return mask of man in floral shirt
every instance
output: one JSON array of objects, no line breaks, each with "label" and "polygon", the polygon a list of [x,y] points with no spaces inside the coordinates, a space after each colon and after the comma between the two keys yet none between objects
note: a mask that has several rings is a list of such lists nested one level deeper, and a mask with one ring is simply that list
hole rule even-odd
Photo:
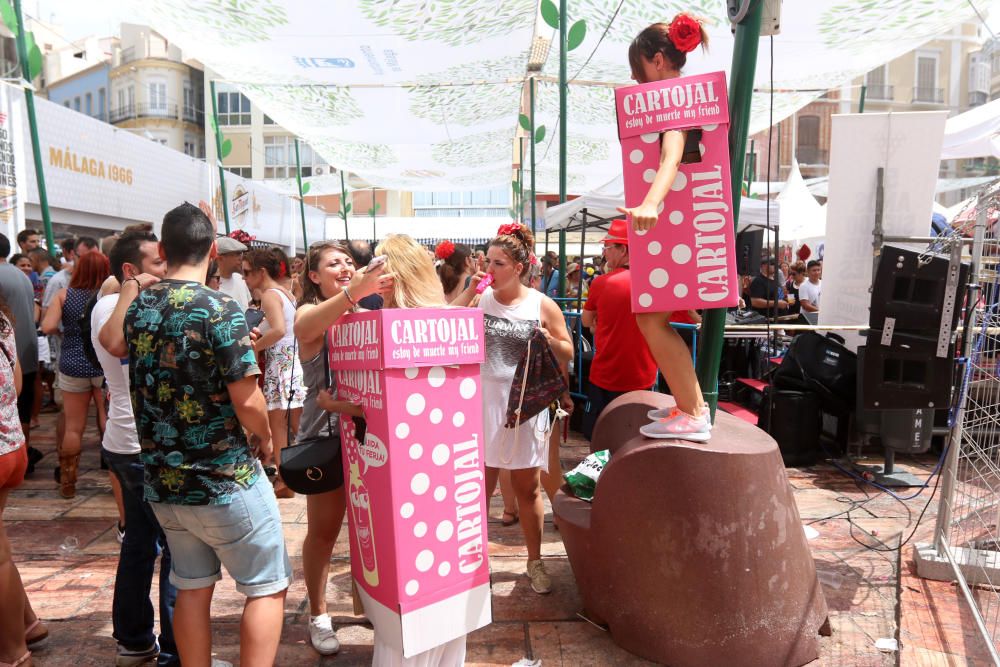
[{"label": "man in floral shirt", "polygon": [[209,261],[216,256],[214,222],[199,208],[186,203],[165,214],[159,250],[169,266],[163,281],[146,274],[124,281],[118,305],[108,325],[123,315],[133,407],[145,471],[145,495],[165,532],[172,556],[170,580],[178,590],[173,628],[183,664],[210,664],[211,658],[210,606],[215,582],[220,579],[222,563],[247,598],[244,614],[255,622],[244,623],[243,664],[272,664],[280,640],[284,596],[291,579],[291,568],[284,543],[281,521],[273,491],[243,432],[250,431],[262,460],[270,461],[271,443],[265,402],[256,382],[258,369],[242,309],[230,298],[204,287]]}]

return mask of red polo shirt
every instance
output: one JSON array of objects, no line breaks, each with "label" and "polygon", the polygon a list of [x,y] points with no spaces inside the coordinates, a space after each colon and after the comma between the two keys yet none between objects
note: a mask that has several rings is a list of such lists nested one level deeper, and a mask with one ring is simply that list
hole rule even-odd
[{"label": "red polo shirt", "polygon": [[606,390],[620,392],[649,389],[656,378],[657,366],[637,325],[635,316],[631,311],[631,282],[629,269],[617,269],[612,272],[593,279],[584,309],[596,312],[597,316],[594,335],[595,353],[589,376],[590,382]]}]

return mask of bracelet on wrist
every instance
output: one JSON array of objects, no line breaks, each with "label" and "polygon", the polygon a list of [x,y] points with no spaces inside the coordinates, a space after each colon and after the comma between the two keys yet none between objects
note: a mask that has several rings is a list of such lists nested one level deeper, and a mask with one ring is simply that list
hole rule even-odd
[{"label": "bracelet on wrist", "polygon": [[137,287],[137,291],[141,291],[142,287],[142,285],[140,281],[135,277],[131,277],[126,280],[126,282],[133,281],[136,283]]},{"label": "bracelet on wrist", "polygon": [[344,294],[349,303],[353,306],[357,306],[357,302],[352,296],[350,292],[348,287],[345,286],[343,289]]}]

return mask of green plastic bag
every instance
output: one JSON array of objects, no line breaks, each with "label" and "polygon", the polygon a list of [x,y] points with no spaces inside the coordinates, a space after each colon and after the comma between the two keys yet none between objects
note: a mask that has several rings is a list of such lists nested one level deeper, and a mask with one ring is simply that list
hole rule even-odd
[{"label": "green plastic bag", "polygon": [[572,494],[576,497],[587,502],[592,502],[598,480],[610,456],[609,450],[602,450],[589,455],[570,472],[565,473],[564,477]]}]

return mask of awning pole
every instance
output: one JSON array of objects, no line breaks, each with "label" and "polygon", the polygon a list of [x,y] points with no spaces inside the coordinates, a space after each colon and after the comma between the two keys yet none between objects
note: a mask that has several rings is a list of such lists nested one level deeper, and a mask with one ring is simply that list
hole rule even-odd
[{"label": "awning pole", "polygon": [[304,196],[301,175],[301,168],[299,144],[297,136],[294,141],[297,173],[296,174],[302,230],[304,248],[308,249],[308,245],[306,220],[304,206]]},{"label": "awning pole", "polygon": [[[764,0],[757,0],[736,28],[729,94],[730,112],[729,143],[730,150],[734,224],[738,230],[741,196],[741,188],[745,162],[745,151],[748,135],[753,87],[759,44]],[[702,350],[698,357],[697,375],[704,397],[714,416],[718,400],[718,377],[724,338],[726,309],[711,309],[704,313],[702,331]]]},{"label": "awning pole", "polygon": [[531,77],[529,81],[530,113],[529,117],[530,133],[530,158],[531,184],[530,188],[531,204],[532,235],[534,237],[537,232],[536,220],[535,169],[535,78]]},{"label": "awning pole", "polygon": [[25,31],[20,0],[14,0],[14,8],[17,24],[16,45],[23,83],[33,156],[42,218],[47,247],[50,253],[54,253],[56,246],[54,239],[45,183],[43,163],[34,104],[32,79],[30,70]]},{"label": "awning pole", "polygon": [[[559,130],[560,137],[559,146],[559,203],[565,203],[567,195],[567,94],[568,90],[567,73],[567,21],[567,0],[560,0],[559,11]],[[558,288],[558,297],[565,297],[566,245],[566,231],[562,228],[559,232],[559,274],[560,280]]]},{"label": "awning pole", "polygon": [[216,87],[215,80],[210,80],[210,89],[214,130],[216,150],[216,157],[219,174],[219,179],[220,189],[226,234],[230,234],[230,216],[228,199],[225,180],[225,171],[223,166],[222,145],[221,133],[218,123]]}]

